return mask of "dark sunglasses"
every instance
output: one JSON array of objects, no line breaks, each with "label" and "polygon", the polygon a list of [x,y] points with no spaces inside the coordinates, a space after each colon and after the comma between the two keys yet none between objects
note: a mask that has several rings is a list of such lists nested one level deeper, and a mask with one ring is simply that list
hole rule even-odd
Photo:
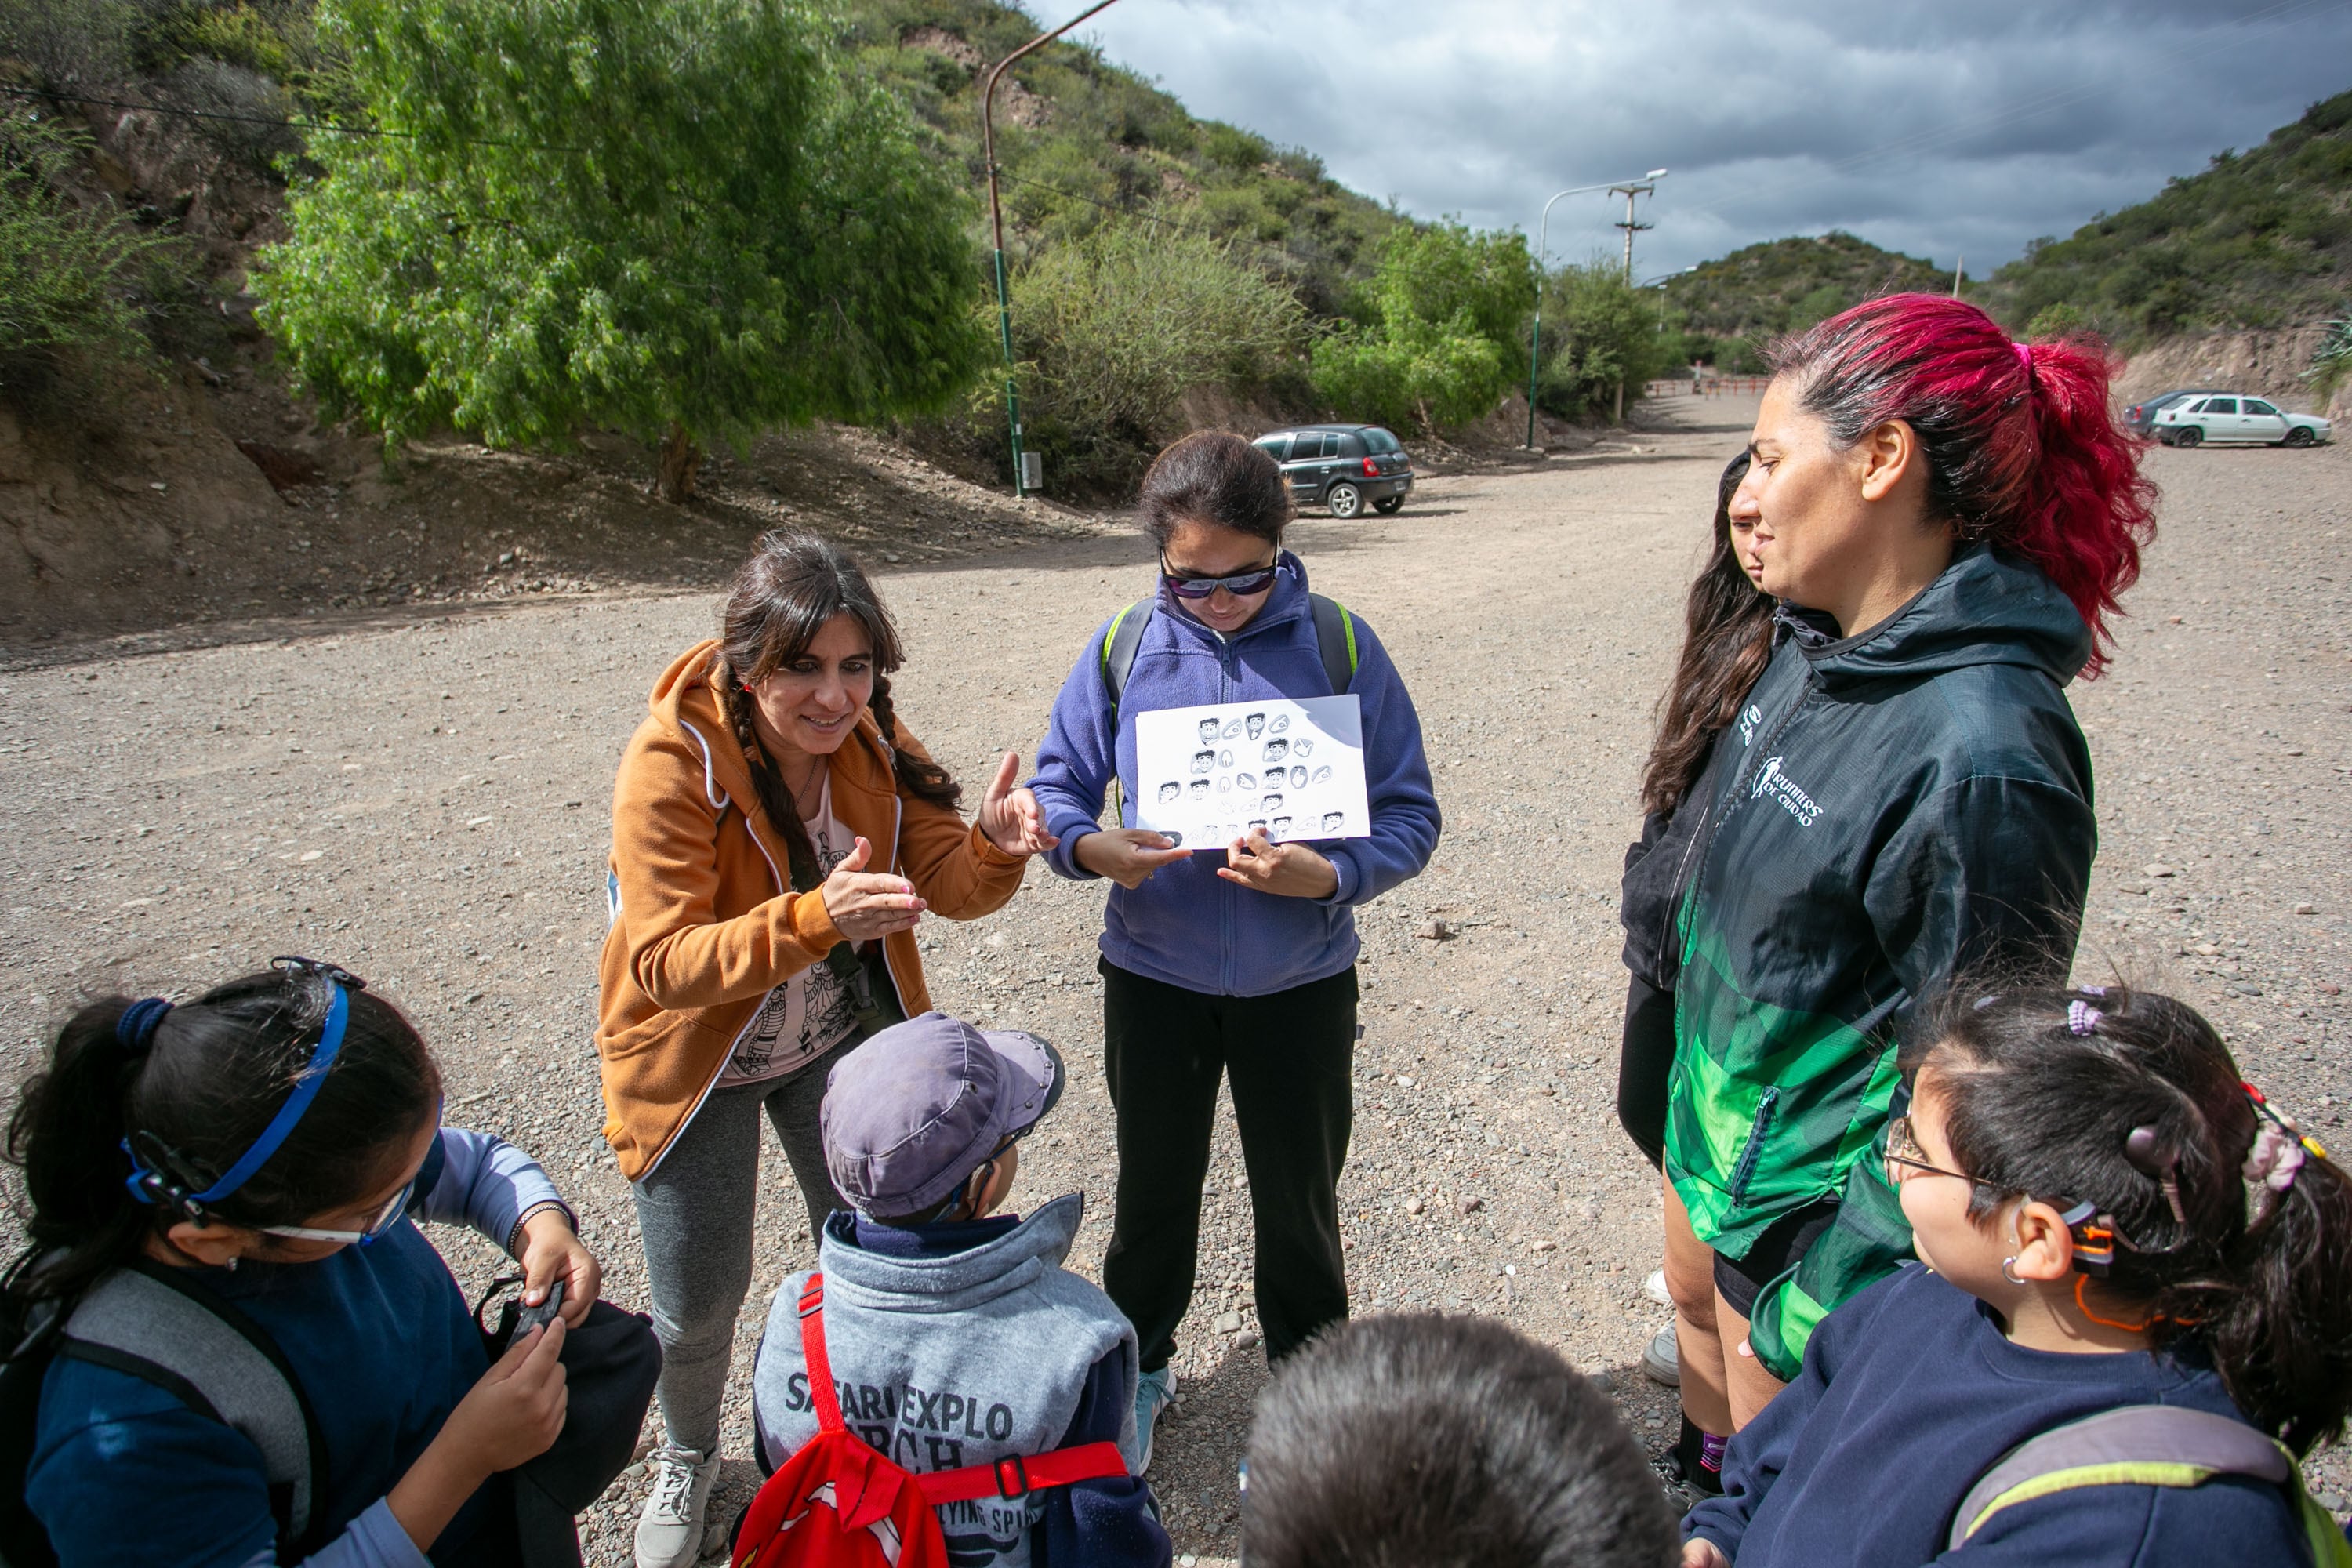
[{"label": "dark sunglasses", "polygon": [[1169,572],[1163,554],[1160,563],[1163,578],[1171,592],[1180,598],[1190,600],[1206,600],[1221,588],[1236,596],[1245,596],[1264,591],[1271,585],[1278,572],[1278,562],[1238,575],[1215,578],[1184,578]]}]

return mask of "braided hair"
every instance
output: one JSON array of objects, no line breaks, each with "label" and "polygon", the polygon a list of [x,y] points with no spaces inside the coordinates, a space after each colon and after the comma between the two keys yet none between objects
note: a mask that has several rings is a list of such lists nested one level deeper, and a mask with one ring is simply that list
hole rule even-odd
[{"label": "braided hair", "polygon": [[2300,1140],[2284,1163],[2264,1127],[2289,1128],[2247,1084],[2210,1023],[2172,997],[2121,986],[2002,989],[1954,985],[1921,1047],[1904,1051],[1906,1077],[1928,1068],[1954,1162],[1974,1183],[1970,1218],[1989,1226],[2006,1198],[2022,1194],[2057,1205],[2091,1205],[2112,1227],[2116,1246],[2101,1283],[2105,1293],[2146,1310],[2150,1347],[2192,1346],[2210,1358],[2242,1413],[2299,1453],[2342,1432],[2352,1405],[2352,1180]]},{"label": "braided hair", "polygon": [[868,706],[890,754],[894,777],[900,793],[951,810],[957,807],[962,790],[943,766],[908,752],[899,744],[888,675],[904,664],[903,646],[897,628],[856,561],[837,545],[813,533],[779,530],[761,536],[731,584],[722,612],[720,644],[711,669],[726,717],[749,765],[762,811],[786,847],[793,888],[810,891],[823,880],[809,835],[778,764],[758,735],[754,704],[746,689],[800,658],[827,623],[845,613],[857,620],[869,640],[876,672]]}]

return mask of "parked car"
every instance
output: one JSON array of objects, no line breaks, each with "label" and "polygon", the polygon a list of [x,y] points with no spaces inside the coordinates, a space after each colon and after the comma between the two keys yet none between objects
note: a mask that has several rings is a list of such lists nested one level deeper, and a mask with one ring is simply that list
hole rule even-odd
[{"label": "parked car", "polygon": [[1412,489],[1414,475],[1409,458],[1391,431],[1371,425],[1322,425],[1279,430],[1257,437],[1255,444],[1273,456],[1281,466],[1297,506],[1323,506],[1335,519],[1353,519],[1368,504],[1382,515],[1399,511]]},{"label": "parked car", "polygon": [[2229,389],[2207,387],[2177,389],[2160,393],[2124,409],[2122,422],[2132,435],[2144,437],[2150,435],[2157,415],[2165,407],[2185,398],[2224,393]]},{"label": "parked car", "polygon": [[2192,447],[2204,444],[2256,444],[2303,447],[2331,440],[2331,422],[2318,416],[2284,413],[2266,399],[2241,395],[2185,397],[2158,411],[2153,427],[2157,439],[2173,447]]}]

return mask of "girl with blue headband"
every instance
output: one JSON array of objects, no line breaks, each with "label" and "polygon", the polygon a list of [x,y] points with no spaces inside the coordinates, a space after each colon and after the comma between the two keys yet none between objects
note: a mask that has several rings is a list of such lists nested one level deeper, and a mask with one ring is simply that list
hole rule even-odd
[{"label": "girl with blue headband", "polygon": [[[601,1268],[575,1235],[572,1214],[537,1163],[495,1136],[441,1127],[439,1070],[409,1021],[344,971],[305,960],[286,960],[185,1003],[114,998],[86,1005],[67,1021],[9,1121],[7,1157],[23,1171],[30,1243],[4,1282],[14,1363],[44,1356],[31,1451],[0,1532],[41,1535],[64,1568],[103,1563],[358,1565],[579,1563],[569,1511],[550,1497],[593,1498],[626,1461],[658,1363],[646,1325],[597,1302]],[[520,1260],[525,1308],[560,1306],[502,1347],[479,1330],[446,1264],[413,1220],[468,1224]],[[189,1331],[136,1337],[142,1289],[173,1309],[195,1302],[198,1331],[221,1331],[229,1352],[261,1351],[260,1396],[224,1398],[201,1361],[167,1374]],[[290,1389],[299,1481],[286,1481],[264,1405]],[[566,1430],[588,1351],[601,1397],[596,1435]]]}]

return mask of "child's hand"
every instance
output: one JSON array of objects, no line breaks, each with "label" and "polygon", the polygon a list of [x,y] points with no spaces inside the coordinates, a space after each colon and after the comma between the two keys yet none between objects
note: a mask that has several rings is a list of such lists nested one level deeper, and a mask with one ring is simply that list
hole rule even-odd
[{"label": "child's hand", "polygon": [[1087,834],[1078,839],[1072,857],[1082,868],[1114,881],[1130,891],[1138,888],[1161,867],[1189,859],[1190,851],[1173,846],[1164,836],[1146,830],[1119,828]]},{"label": "child's hand", "polygon": [[1684,1543],[1680,1563],[1681,1568],[1731,1568],[1730,1561],[1714,1542],[1704,1538],[1693,1538]]},{"label": "child's hand", "polygon": [[1260,828],[1253,828],[1245,837],[1236,838],[1227,848],[1227,866],[1217,869],[1219,878],[1273,895],[1318,899],[1328,898],[1339,889],[1338,870],[1325,856],[1303,844],[1274,844]]},{"label": "child's hand", "polygon": [[567,1330],[560,1319],[519,1339],[463,1398],[446,1419],[433,1446],[449,1445],[453,1458],[484,1476],[512,1468],[545,1453],[562,1431],[568,1411],[568,1389],[565,1370],[558,1360]]},{"label": "child's hand", "polygon": [[545,1300],[550,1287],[560,1279],[563,1283],[565,1296],[558,1315],[570,1327],[581,1326],[601,1289],[601,1266],[573,1231],[562,1211],[547,1207],[530,1216],[523,1222],[521,1244],[517,1256],[524,1269],[525,1283],[521,1300],[526,1306],[537,1306]]}]

